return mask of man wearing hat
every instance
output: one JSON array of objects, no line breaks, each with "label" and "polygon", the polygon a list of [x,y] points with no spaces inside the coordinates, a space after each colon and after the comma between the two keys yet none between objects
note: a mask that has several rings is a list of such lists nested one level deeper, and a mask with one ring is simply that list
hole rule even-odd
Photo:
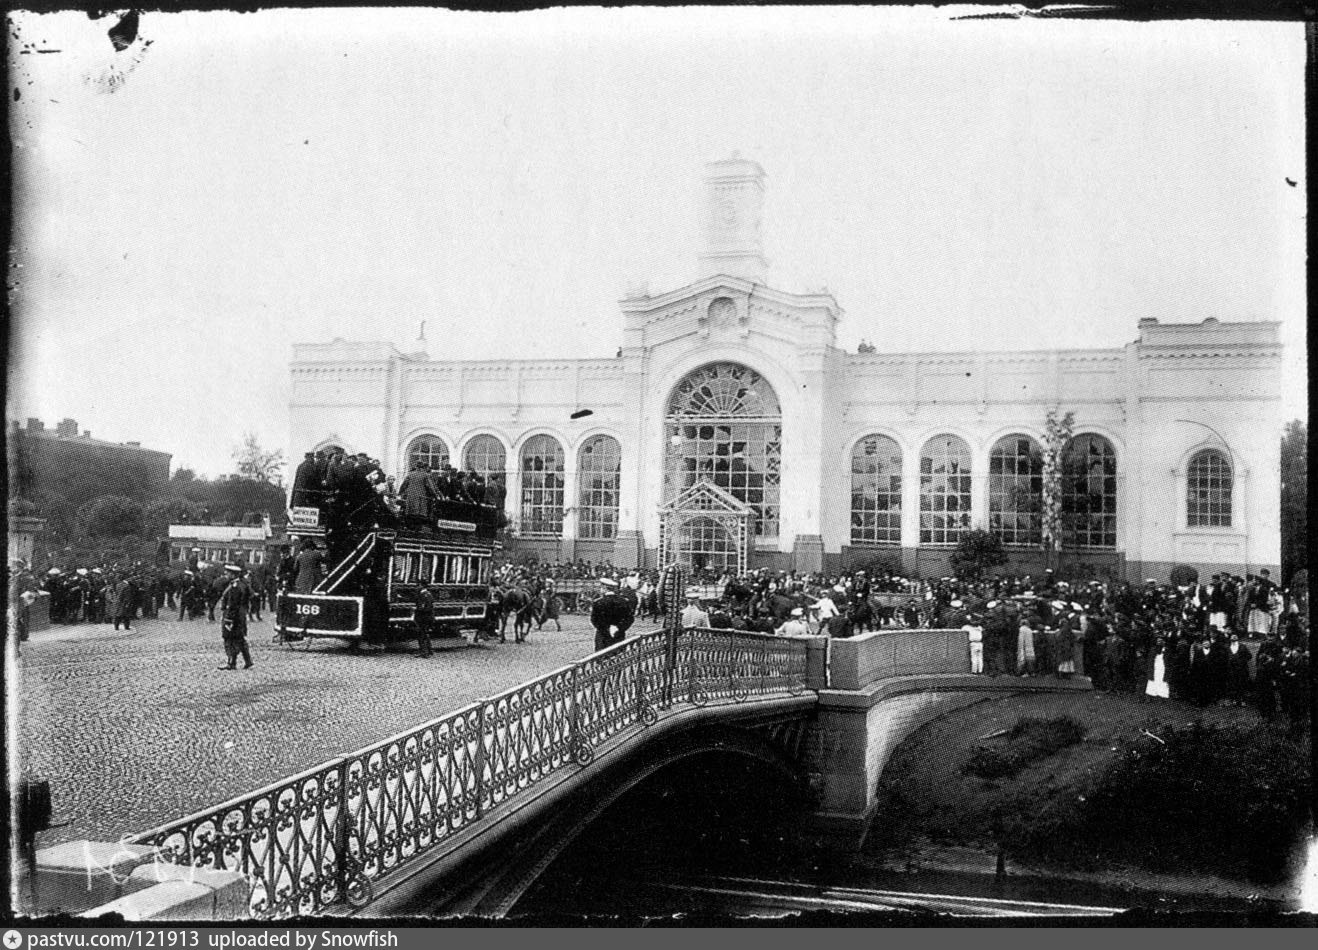
[{"label": "man wearing hat", "polygon": [[681,613],[681,627],[686,628],[692,627],[705,628],[710,627],[710,618],[708,613],[701,608],[698,595],[692,591],[688,591],[686,597],[687,604]]},{"label": "man wearing hat", "polygon": [[293,483],[290,507],[313,507],[313,492],[317,487],[317,471],[316,452],[306,452],[303,460],[297,467]]},{"label": "man wearing hat", "polygon": [[225,564],[224,569],[230,576],[230,581],[219,600],[222,636],[228,663],[219,670],[236,670],[236,662],[239,655],[243,657],[245,669],[253,666],[246,638],[248,609],[252,591],[244,576],[243,568],[237,564]]},{"label": "man wearing hat", "polygon": [[810,636],[809,626],[804,618],[804,608],[796,607],[791,610],[789,617],[775,632],[779,635],[786,636]]},{"label": "man wearing hat", "polygon": [[595,601],[591,610],[591,622],[596,631],[595,648],[596,653],[610,645],[622,641],[628,628],[633,624],[635,614],[633,602],[619,593],[617,582],[610,578],[601,578],[602,596]]},{"label": "man wearing hat", "polygon": [[131,621],[134,610],[134,602],[133,587],[127,577],[112,578],[108,586],[108,606],[111,614],[114,630],[118,631],[121,621],[125,630],[131,630]]},{"label": "man wearing hat", "polygon": [[1276,586],[1271,582],[1269,569],[1263,568],[1257,576],[1251,578],[1246,589],[1245,597],[1247,612],[1247,631],[1251,636],[1266,637],[1272,630],[1272,619],[1270,598]]}]

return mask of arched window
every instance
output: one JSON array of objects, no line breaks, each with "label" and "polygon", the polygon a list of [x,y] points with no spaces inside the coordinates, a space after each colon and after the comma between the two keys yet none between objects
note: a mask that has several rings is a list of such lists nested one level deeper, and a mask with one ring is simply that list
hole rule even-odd
[{"label": "arched window", "polygon": [[611,539],[616,536],[619,510],[621,449],[617,440],[607,435],[597,435],[586,441],[579,453],[578,537],[584,539]]},{"label": "arched window", "polygon": [[853,450],[851,460],[851,544],[856,545],[879,544],[901,544],[901,521],[902,457],[900,447],[892,438],[881,435],[872,435],[860,440]]},{"label": "arched window", "polygon": [[754,514],[753,535],[769,539],[778,535],[781,456],[781,411],[777,397],[769,383],[755,371],[736,363],[716,363],[698,369],[682,380],[671,395],[666,416],[664,499],[668,502],[702,480],[726,491],[749,506]]},{"label": "arched window", "polygon": [[464,449],[464,470],[473,470],[488,480],[491,474],[505,475],[506,455],[503,444],[495,436],[483,434],[473,437]]},{"label": "arched window", "polygon": [[525,536],[561,537],[564,502],[564,452],[558,441],[550,435],[537,435],[527,441],[521,452],[521,533]]},{"label": "arched window", "polygon": [[1115,548],[1117,533],[1117,476],[1115,451],[1107,439],[1097,434],[1082,434],[1073,438],[1063,452],[1061,506],[1064,546],[1080,548]]},{"label": "arched window", "polygon": [[1189,463],[1187,477],[1187,527],[1230,527],[1232,522],[1232,498],[1233,476],[1230,464],[1223,453],[1215,449],[1206,449],[1195,454]]},{"label": "arched window", "polygon": [[427,470],[444,467],[449,461],[450,457],[448,447],[441,438],[434,436],[421,436],[412,441],[407,450],[407,470],[411,471],[419,461]]},{"label": "arched window", "polygon": [[1026,435],[1010,435],[999,440],[992,449],[989,461],[989,528],[1004,544],[1038,546],[1042,540],[1043,461],[1041,446]]},{"label": "arched window", "polygon": [[959,541],[961,533],[971,527],[971,458],[969,449],[965,441],[953,435],[940,435],[930,439],[923,448],[920,461],[920,544],[953,544]]}]

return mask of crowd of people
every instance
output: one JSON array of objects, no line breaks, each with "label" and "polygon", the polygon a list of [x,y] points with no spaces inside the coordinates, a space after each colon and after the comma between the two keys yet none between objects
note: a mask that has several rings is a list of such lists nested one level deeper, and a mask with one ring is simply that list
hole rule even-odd
[{"label": "crowd of people", "polygon": [[[1307,721],[1308,697],[1307,603],[1303,594],[1278,587],[1264,569],[1245,577],[1216,573],[1206,582],[1175,586],[1150,579],[1141,585],[1109,580],[1067,581],[1048,571],[1037,577],[944,578],[922,581],[893,574],[755,571],[740,575],[689,575],[681,624],[798,636],[822,634],[841,639],[874,630],[905,628],[964,629],[972,672],[990,676],[1089,676],[1096,689],[1192,702],[1197,705],[1254,704],[1266,719],[1282,713],[1295,725]],[[620,625],[624,632],[637,617],[659,622],[665,612],[658,571],[626,570],[580,562],[505,565],[494,582],[497,588],[524,587],[538,603],[559,605],[556,584],[570,578],[600,581],[591,610],[608,598],[612,632],[597,632],[597,647],[616,642],[620,599],[630,603],[630,617]]]},{"label": "crowd of people", "polygon": [[[131,629],[134,620],[172,616],[177,609],[177,620],[216,620],[216,608],[233,576],[223,565],[199,563],[200,549],[193,548],[183,568],[171,569],[140,562],[60,567],[52,565],[39,575],[21,558],[10,563],[9,603],[16,608],[15,621],[21,639],[26,639],[31,607],[41,593],[47,594],[48,622],[59,625],[110,624],[116,629]],[[278,589],[276,573],[259,565],[241,570],[253,592],[247,609],[249,618],[260,621],[264,607],[273,611]]]},{"label": "crowd of people", "polygon": [[289,506],[319,510],[331,553],[337,553],[362,528],[400,524],[415,527],[434,525],[437,503],[446,501],[487,506],[502,513],[506,494],[503,474],[495,473],[488,478],[473,469],[459,471],[447,462],[431,466],[417,459],[400,484],[384,472],[380,461],[364,453],[350,454],[338,449],[307,452],[295,471]]}]

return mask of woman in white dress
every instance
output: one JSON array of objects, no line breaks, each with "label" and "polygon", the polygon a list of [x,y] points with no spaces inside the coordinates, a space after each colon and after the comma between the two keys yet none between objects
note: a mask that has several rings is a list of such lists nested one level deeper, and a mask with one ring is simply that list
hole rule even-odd
[{"label": "woman in white dress", "polygon": [[1156,641],[1155,651],[1152,660],[1150,675],[1146,685],[1145,695],[1166,699],[1170,698],[1169,688],[1166,678],[1167,667],[1166,662],[1167,653],[1165,639],[1160,637]]},{"label": "woman in white dress", "polygon": [[1017,650],[1017,674],[1025,676],[1033,676],[1036,672],[1036,659],[1034,639],[1033,618],[1028,614],[1022,614],[1018,631]]}]

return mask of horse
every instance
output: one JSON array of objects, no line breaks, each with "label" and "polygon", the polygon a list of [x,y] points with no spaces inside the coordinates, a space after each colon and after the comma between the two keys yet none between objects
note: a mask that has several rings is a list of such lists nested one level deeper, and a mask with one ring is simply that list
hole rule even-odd
[{"label": "horse", "polygon": [[508,617],[512,615],[514,630],[515,642],[523,642],[530,629],[533,613],[534,603],[528,591],[522,587],[513,587],[504,593],[500,606],[501,621],[499,627],[500,643],[506,642],[506,629]]},{"label": "horse", "polygon": [[560,601],[557,594],[550,588],[545,588],[536,597],[534,601],[534,615],[538,630],[542,629],[545,622],[551,619],[555,624],[557,629],[561,631],[561,625],[559,621]]},{"label": "horse", "polygon": [[846,614],[847,623],[855,631],[861,633],[867,632],[872,629],[877,629],[872,603],[867,599],[860,599],[849,604]]}]

